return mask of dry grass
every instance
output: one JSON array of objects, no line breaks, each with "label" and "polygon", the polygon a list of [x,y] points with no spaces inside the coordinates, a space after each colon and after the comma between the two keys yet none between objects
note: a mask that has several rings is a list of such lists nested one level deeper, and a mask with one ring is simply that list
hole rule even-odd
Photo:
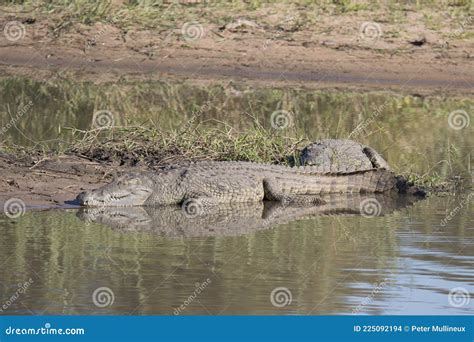
[{"label": "dry grass", "polygon": [[122,28],[137,26],[144,28],[166,29],[177,25],[175,24],[197,19],[204,23],[225,24],[237,16],[244,16],[251,18],[258,16],[262,9],[274,8],[284,12],[296,13],[303,19],[302,25],[310,27],[318,23],[318,14],[351,16],[356,12],[377,13],[382,12],[391,13],[390,20],[398,21],[403,19],[405,11],[417,11],[426,15],[426,21],[430,22],[430,15],[443,12],[450,18],[465,17],[472,9],[473,3],[469,0],[455,0],[403,2],[391,0],[383,2],[365,0],[365,1],[338,0],[316,1],[305,0],[293,1],[282,0],[278,1],[264,1],[258,0],[244,1],[204,1],[198,2],[146,0],[99,1],[87,0],[42,0],[38,1],[28,0],[12,0],[4,2],[11,12],[24,11],[46,16],[51,20],[58,20],[62,25],[73,22],[79,22],[85,24],[91,24],[98,21],[105,21],[112,22]]},{"label": "dry grass", "polygon": [[305,139],[296,139],[281,135],[272,130],[266,130],[256,122],[254,128],[241,133],[226,125],[222,127],[201,129],[190,125],[177,130],[161,131],[155,128],[140,126],[136,127],[115,127],[107,130],[73,131],[77,138],[66,148],[65,153],[79,154],[98,161],[113,161],[135,165],[144,163],[149,166],[153,166],[190,161],[205,160],[225,160],[252,161],[266,163],[273,163],[292,164],[299,154],[300,149],[310,142]]}]

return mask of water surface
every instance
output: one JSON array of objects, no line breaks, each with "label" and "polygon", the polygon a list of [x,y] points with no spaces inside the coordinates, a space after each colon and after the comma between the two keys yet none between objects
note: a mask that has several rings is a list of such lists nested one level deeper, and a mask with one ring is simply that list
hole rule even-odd
[{"label": "water surface", "polygon": [[[202,237],[186,233],[166,233],[147,230],[114,229],[107,225],[79,220],[76,210],[31,212],[15,220],[4,218],[0,221],[2,232],[0,255],[1,264],[0,301],[7,302],[20,285],[31,280],[31,285],[3,312],[10,314],[200,314],[207,315],[232,314],[473,314],[474,265],[474,220],[472,203],[465,205],[445,225],[443,220],[467,196],[450,196],[429,198],[375,217],[333,215],[296,219],[288,223],[228,235],[225,231],[209,231]],[[283,287],[291,296],[291,302],[281,308],[271,303],[271,292]],[[94,304],[94,291],[105,287],[111,290],[114,299],[112,304],[104,298],[105,308]],[[466,297],[453,304],[449,292],[456,288],[464,288]]]}]

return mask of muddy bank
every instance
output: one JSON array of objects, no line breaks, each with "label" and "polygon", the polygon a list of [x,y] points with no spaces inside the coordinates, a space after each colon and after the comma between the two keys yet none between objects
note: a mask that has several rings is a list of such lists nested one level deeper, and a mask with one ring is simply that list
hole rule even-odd
[{"label": "muddy bank", "polygon": [[296,140],[272,136],[270,131],[260,131],[245,135],[234,134],[216,129],[209,129],[202,131],[190,126],[190,132],[163,132],[150,128],[118,128],[88,131],[81,134],[74,141],[63,146],[61,151],[52,148],[45,150],[38,147],[23,148],[0,143],[0,205],[12,198],[21,199],[28,208],[44,208],[77,206],[73,199],[82,191],[93,189],[111,181],[115,176],[124,173],[158,169],[168,165],[204,160],[249,160],[274,163],[282,162],[285,156],[295,154],[304,139]]},{"label": "muddy bank", "polygon": [[75,156],[67,156],[46,158],[40,158],[36,161],[31,158],[19,158],[6,154],[0,154],[0,168],[1,172],[0,183],[0,204],[2,208],[4,203],[8,200],[14,198],[20,199],[25,203],[27,208],[40,208],[69,207],[75,205],[69,202],[74,200],[77,194],[82,190],[91,189],[107,182],[111,172],[116,169],[111,165],[105,165]]}]

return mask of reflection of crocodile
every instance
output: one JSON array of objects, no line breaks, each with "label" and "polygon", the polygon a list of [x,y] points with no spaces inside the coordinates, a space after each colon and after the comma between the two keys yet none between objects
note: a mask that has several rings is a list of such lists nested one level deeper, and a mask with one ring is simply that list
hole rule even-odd
[{"label": "reflection of crocodile", "polygon": [[204,212],[184,206],[142,207],[108,207],[82,208],[77,215],[81,220],[103,224],[121,232],[145,232],[157,234],[169,237],[218,236],[232,236],[250,233],[293,221],[323,215],[357,215],[372,216],[385,215],[402,208],[412,205],[418,198],[411,196],[404,196],[396,194],[389,196],[385,194],[333,194],[323,196],[324,204],[317,206],[304,206],[292,204],[287,205],[277,202],[240,203],[222,204]]}]

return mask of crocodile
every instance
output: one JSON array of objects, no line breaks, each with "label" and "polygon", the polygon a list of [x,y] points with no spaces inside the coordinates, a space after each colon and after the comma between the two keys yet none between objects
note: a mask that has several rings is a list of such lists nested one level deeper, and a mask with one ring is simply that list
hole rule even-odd
[{"label": "crocodile", "polygon": [[202,207],[226,203],[257,202],[264,200],[292,203],[319,205],[324,203],[320,195],[331,193],[379,193],[397,189],[397,178],[393,172],[382,168],[376,168],[359,171],[321,173],[317,167],[309,166],[294,167],[246,162],[205,161],[170,167],[152,172],[145,172],[125,174],[113,182],[97,189],[79,194],[77,200],[81,206],[159,206],[177,204],[184,204],[190,201],[197,201]]},{"label": "crocodile", "polygon": [[[379,169],[392,170],[387,162],[376,150],[371,147],[349,139],[321,139],[305,147],[300,154],[299,161],[301,165],[308,165],[312,166],[321,173],[334,172],[343,172],[362,171],[374,169]],[[398,175],[396,178],[396,187],[399,193],[406,193],[424,197],[426,196],[426,191],[416,186],[404,176]]]}]

